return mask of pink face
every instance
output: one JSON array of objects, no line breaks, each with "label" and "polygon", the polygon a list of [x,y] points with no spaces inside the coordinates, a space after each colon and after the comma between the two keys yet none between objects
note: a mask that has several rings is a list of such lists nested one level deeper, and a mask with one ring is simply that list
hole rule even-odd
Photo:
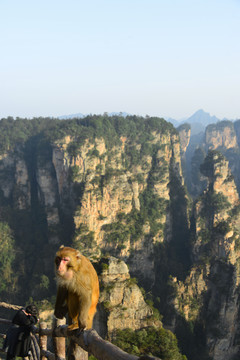
[{"label": "pink face", "polygon": [[70,279],[72,276],[72,271],[69,267],[68,265],[70,261],[70,257],[66,257],[68,256],[62,258],[60,257],[56,257],[55,261],[56,267],[56,271],[57,275],[58,275],[66,279]]}]

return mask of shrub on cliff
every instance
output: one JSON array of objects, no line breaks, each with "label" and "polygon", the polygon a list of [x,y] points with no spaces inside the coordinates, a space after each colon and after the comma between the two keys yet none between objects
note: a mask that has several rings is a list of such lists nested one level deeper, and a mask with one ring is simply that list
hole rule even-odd
[{"label": "shrub on cliff", "polygon": [[13,282],[13,271],[12,267],[14,259],[15,259],[14,242],[13,235],[12,237],[12,232],[7,223],[1,222],[0,223],[0,251],[1,255],[0,262],[0,271],[1,275],[0,282],[0,294],[2,291],[6,291],[11,290],[9,289],[13,287],[14,280]]},{"label": "shrub on cliff", "polygon": [[115,338],[113,341],[117,346],[121,348],[125,351],[131,354],[139,356],[145,354],[159,357],[163,360],[187,360],[186,356],[181,354],[178,346],[176,336],[170,331],[163,328],[156,328],[150,327],[135,331],[131,329],[118,330]]}]

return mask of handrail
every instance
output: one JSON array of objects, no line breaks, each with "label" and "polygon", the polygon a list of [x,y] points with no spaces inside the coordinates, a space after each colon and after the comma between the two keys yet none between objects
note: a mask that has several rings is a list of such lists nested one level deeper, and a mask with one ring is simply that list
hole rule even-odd
[{"label": "handrail", "polygon": [[[51,360],[60,359],[65,360],[65,339],[64,340],[64,346],[60,341],[55,348],[55,355],[47,350],[47,337],[52,336],[56,342],[56,338],[69,338],[87,352],[95,356],[99,360],[161,360],[157,357],[145,356],[137,357],[137,356],[126,353],[115,345],[101,338],[98,334],[94,329],[86,330],[82,331],[78,329],[73,331],[68,331],[68,325],[62,325],[58,326],[60,321],[62,320],[56,319],[52,329],[46,328],[46,323],[42,322],[36,330],[39,335],[40,352],[42,360],[47,359]],[[8,325],[12,324],[10,320],[0,318],[0,323],[8,324]],[[75,355],[75,360],[79,360],[78,359],[77,351]],[[4,334],[0,334],[1,337],[7,336]]]}]

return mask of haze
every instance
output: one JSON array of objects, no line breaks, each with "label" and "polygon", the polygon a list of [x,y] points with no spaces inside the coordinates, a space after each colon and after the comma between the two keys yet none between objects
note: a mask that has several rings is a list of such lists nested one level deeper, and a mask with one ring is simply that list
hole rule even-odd
[{"label": "haze", "polygon": [[197,110],[201,108],[220,118],[240,119],[240,67],[240,0],[181,0],[98,0],[38,1],[0,0],[1,55],[0,60],[0,118],[8,116],[18,117],[57,116],[76,113],[126,112],[133,114],[177,118],[187,117]]}]

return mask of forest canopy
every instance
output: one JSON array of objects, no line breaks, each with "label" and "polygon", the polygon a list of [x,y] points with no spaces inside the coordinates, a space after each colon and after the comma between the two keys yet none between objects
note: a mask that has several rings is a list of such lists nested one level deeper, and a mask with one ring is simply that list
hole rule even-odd
[{"label": "forest canopy", "polygon": [[176,131],[172,124],[168,123],[164,119],[155,117],[149,117],[129,116],[125,117],[119,116],[110,116],[106,115],[89,115],[84,118],[76,118],[69,120],[61,120],[56,118],[42,117],[30,119],[16,118],[16,120],[11,117],[0,119],[0,153],[10,150],[17,144],[22,144],[35,135],[42,136],[53,142],[67,135],[73,136],[79,140],[94,137],[103,137],[108,145],[110,146],[118,142],[120,136],[126,136],[130,138],[134,138],[140,136],[139,143],[149,139],[150,133],[154,131],[163,133],[168,132],[175,133]]}]

